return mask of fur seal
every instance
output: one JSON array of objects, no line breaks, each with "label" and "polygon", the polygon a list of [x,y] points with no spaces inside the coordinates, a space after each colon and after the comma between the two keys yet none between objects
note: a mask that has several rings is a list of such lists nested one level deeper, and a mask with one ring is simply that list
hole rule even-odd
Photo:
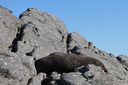
[{"label": "fur seal", "polygon": [[89,64],[93,64],[97,66],[101,66],[101,67],[107,74],[108,70],[104,64],[99,60],[95,58],[86,56],[78,55],[70,53],[66,53],[56,52],[57,53],[53,53],[48,56],[42,58],[36,61],[35,62],[35,66],[37,70],[37,73],[42,72],[49,74],[49,73],[54,71],[58,71],[62,73],[63,72],[69,72],[73,71],[76,67],[80,67],[80,66]]}]

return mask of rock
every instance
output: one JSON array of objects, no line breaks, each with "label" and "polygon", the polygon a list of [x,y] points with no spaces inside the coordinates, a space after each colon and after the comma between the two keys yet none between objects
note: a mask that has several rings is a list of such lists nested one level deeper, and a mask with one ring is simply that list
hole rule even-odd
[{"label": "rock", "polygon": [[[75,46],[71,51],[71,52],[76,54],[89,56],[97,58],[103,62],[106,66],[108,68],[108,72],[109,74],[103,76],[103,77],[106,76],[106,78],[104,81],[104,82],[102,82],[102,79],[100,82],[98,78],[99,83],[98,84],[103,83],[104,83],[105,82],[106,79],[106,83],[107,82],[109,82],[110,81],[111,83],[105,84],[103,85],[108,85],[113,84],[111,85],[116,85],[116,84],[118,85],[122,84],[123,83],[125,85],[126,82],[128,82],[128,75],[127,77],[128,73],[125,69],[118,61],[114,55],[110,53],[109,54],[105,52],[104,51],[104,56],[99,53],[98,54],[93,51],[90,49],[78,46]],[[112,81],[109,80],[109,76],[110,76],[115,79],[112,80]],[[97,83],[94,81],[92,82],[90,83],[92,83],[95,82],[95,84],[93,85],[97,84]],[[121,81],[119,82],[118,83],[119,84],[117,84],[117,82],[118,81]],[[96,74],[94,76],[98,77]],[[87,69],[88,68],[84,69],[87,70]],[[86,74],[89,75],[89,73]],[[94,71],[97,73],[95,70]],[[122,76],[123,74],[123,78]],[[101,76],[102,78],[102,75]]]},{"label": "rock", "polygon": [[128,81],[126,81],[126,79],[117,72],[112,71],[108,73],[105,73],[101,68],[101,67],[89,64],[90,65],[80,67],[78,68],[77,69],[78,72],[83,73],[81,75],[85,78],[87,83],[89,83],[89,85],[126,85]]},{"label": "rock", "polygon": [[1,5],[0,8],[0,49],[1,47],[0,52],[6,52],[13,49],[10,48],[15,47],[15,45],[14,45],[16,40],[17,40],[16,36],[19,36],[17,34],[19,31],[19,29],[21,25],[21,20],[12,15],[11,13],[6,10]]},{"label": "rock", "polygon": [[48,85],[60,85],[61,83],[60,82],[60,78],[61,74],[57,72],[52,72],[50,76],[48,78]]},{"label": "rock", "polygon": [[62,74],[61,79],[61,81],[62,85],[64,84],[65,85],[127,85],[128,81],[126,81],[126,79],[117,72],[112,71],[108,73],[105,73],[101,68],[101,67],[89,64],[90,65],[84,66],[77,68],[77,72],[66,73]]},{"label": "rock", "polygon": [[11,13],[12,13],[14,12],[5,7],[2,7],[0,4],[0,9],[6,10],[7,11]]},{"label": "rock", "polygon": [[78,55],[83,55],[88,56],[86,54],[88,53],[85,53],[89,51],[85,51],[86,49],[81,46],[74,46],[74,48],[70,50],[70,52]]},{"label": "rock", "polygon": [[122,55],[120,55],[116,57],[121,64],[122,64],[124,68],[128,71],[128,56]]},{"label": "rock", "polygon": [[[99,54],[96,53],[90,49],[79,46],[75,46],[71,51],[71,52],[79,55],[83,55],[90,56],[96,58],[97,58],[103,62],[108,68],[113,69],[122,68],[122,69],[119,70],[125,69],[123,68],[122,67],[122,66],[118,61],[114,55],[110,53],[105,53],[107,52],[102,51],[104,54],[104,56],[99,53]],[[125,71],[127,70],[123,70]]]},{"label": "rock", "polygon": [[[91,49],[94,53],[99,54],[102,52],[95,46],[94,46],[92,42],[89,42],[88,45],[88,49]],[[104,55],[104,54],[103,53],[103,55]]]},{"label": "rock", "polygon": [[71,73],[62,74],[61,79],[61,81],[62,85],[88,85],[88,83],[87,83],[85,78],[82,76],[81,77],[81,73],[75,72]]},{"label": "rock", "polygon": [[4,78],[0,78],[0,85],[21,85],[21,84],[18,80],[8,79]]},{"label": "rock", "polygon": [[[35,75],[36,75],[36,70],[34,66],[34,60],[31,58],[28,59],[25,55],[17,54],[9,52],[7,53],[1,53],[0,56],[0,78],[1,76],[3,83],[5,79],[11,80],[11,83],[12,82],[16,81],[16,80],[20,82],[22,85],[26,85],[29,79]],[[10,80],[9,82],[7,83],[10,83]],[[12,83],[11,85],[13,85]]]},{"label": "rock", "polygon": [[27,85],[42,85],[42,81],[46,79],[46,74],[44,73],[39,73],[38,75],[30,79]]},{"label": "rock", "polygon": [[67,44],[68,46],[68,52],[71,52],[69,51],[75,47],[73,46],[77,46],[88,47],[88,41],[85,41],[87,40],[78,33],[76,32],[72,33],[71,32],[68,36]]},{"label": "rock", "polygon": [[[60,21],[58,18],[51,14],[45,13],[38,9],[32,8],[28,9],[19,16],[19,19],[11,14],[13,12],[7,8],[3,7],[0,4],[0,85],[127,85],[128,81],[128,60],[127,56],[121,55],[117,56],[117,59],[112,53],[108,53],[106,52],[101,50],[95,46],[94,46],[92,42],[89,42],[83,37],[78,33],[76,32],[68,34],[68,30],[64,27],[66,26],[64,22]],[[101,68],[101,67],[89,64],[88,65],[76,68],[73,72],[67,73],[63,73],[61,74],[57,72],[52,72],[52,74],[51,75],[47,75],[47,78],[45,73],[41,73],[37,74],[35,66],[35,60],[53,53],[54,52],[62,52],[66,53],[68,52],[80,55],[84,55],[96,58],[103,62],[108,69],[109,73],[105,73]]]},{"label": "rock", "polygon": [[68,48],[68,52],[72,52],[70,51],[76,46],[89,49],[91,51],[97,54],[99,54],[103,56],[107,53],[103,51],[98,49],[96,46],[94,46],[92,42],[88,42],[87,40],[78,33],[76,32],[73,33],[70,33],[68,36],[67,44]]},{"label": "rock", "polygon": [[21,36],[22,34],[20,41],[18,41],[18,48],[17,52],[19,52],[27,55],[28,56],[33,56],[37,58],[37,59],[48,55],[51,53],[56,52],[67,52],[67,43],[66,45],[68,31],[65,27],[65,23],[64,23],[58,19],[58,18],[51,14],[45,13],[37,9],[31,8],[30,8],[25,11],[25,12],[20,15],[20,18],[22,21]]}]

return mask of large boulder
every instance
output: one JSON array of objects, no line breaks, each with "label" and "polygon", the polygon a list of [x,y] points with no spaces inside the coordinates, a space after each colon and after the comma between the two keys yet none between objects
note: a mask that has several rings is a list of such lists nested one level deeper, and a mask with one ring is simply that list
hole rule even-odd
[{"label": "large boulder", "polygon": [[40,85],[44,84],[43,81],[44,80],[46,79],[46,74],[44,73],[39,73],[39,74],[30,79],[27,85]]},{"label": "large boulder", "polygon": [[87,83],[85,78],[82,76],[81,77],[81,73],[75,72],[71,73],[62,74],[61,79],[61,81],[62,85],[88,85],[90,83]]},{"label": "large boulder", "polygon": [[[0,76],[1,80],[0,78],[0,83],[2,82],[4,83],[7,85],[10,84],[10,85],[14,85],[11,83],[16,82],[21,84],[19,85],[25,85],[27,84],[29,79],[36,75],[36,71],[33,58],[29,58],[25,55],[12,53],[13,52],[9,52],[5,53],[0,53]],[[5,83],[8,83],[8,84],[7,84]]]},{"label": "large boulder", "polygon": [[128,56],[124,55],[119,55],[115,58],[117,58],[119,62],[123,65],[123,66],[128,72]]},{"label": "large boulder", "polygon": [[21,25],[21,20],[11,14],[9,9],[5,8],[1,6],[0,7],[0,52],[6,52],[13,49],[10,49],[15,46],[14,44],[17,39],[16,36],[19,36],[16,34],[20,31],[17,29],[19,29]]},{"label": "large boulder", "polygon": [[57,52],[67,52],[67,45],[66,43],[67,39],[68,31],[65,27],[65,23],[64,23],[58,19],[58,18],[51,14],[45,13],[38,9],[30,8],[28,9],[20,15],[20,19],[22,20],[22,24],[21,33],[20,41],[18,41],[18,45],[17,49],[19,49],[16,51],[27,55],[28,56],[36,56],[37,59],[41,57],[43,57],[50,54],[50,53]]},{"label": "large boulder", "polygon": [[[68,40],[69,40],[67,44],[68,44],[68,52],[74,53],[75,54],[88,56],[96,58],[103,62],[108,69],[109,72],[107,73],[109,74],[101,75],[101,73],[99,78],[98,75],[96,75],[97,72],[95,71],[90,73],[94,73],[94,76],[96,76],[96,81],[95,81],[95,77],[90,80],[93,81],[91,85],[101,84],[105,82],[110,82],[103,85],[111,85],[109,84],[116,85],[122,85],[120,84],[126,85],[124,84],[128,82],[128,74],[127,67],[128,69],[127,62],[127,57],[122,55],[121,55],[116,58],[112,53],[108,53],[99,49],[95,46],[94,46],[92,42],[89,42],[85,40],[87,39],[83,39],[83,38],[80,34],[76,33],[72,33],[71,33],[69,38],[68,36]],[[86,72],[87,75],[91,74],[89,73],[91,72]],[[105,80],[100,79],[100,78],[104,78]],[[110,76],[112,80],[113,79],[111,82],[110,78]],[[75,38],[77,35],[77,39]],[[100,82],[96,82],[97,80]],[[122,63],[119,63],[120,62]],[[117,82],[118,81],[120,82]]]},{"label": "large boulder", "polygon": [[75,46],[79,46],[86,47],[88,46],[88,41],[78,33],[76,32],[72,32],[74,33],[70,33],[68,36],[67,43],[67,47],[69,53]]}]

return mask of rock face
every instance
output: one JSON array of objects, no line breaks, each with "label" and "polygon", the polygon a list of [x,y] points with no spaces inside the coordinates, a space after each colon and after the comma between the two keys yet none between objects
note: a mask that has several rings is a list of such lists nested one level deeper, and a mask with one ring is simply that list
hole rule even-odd
[{"label": "rock face", "polygon": [[118,60],[124,67],[128,72],[128,56],[122,55],[120,55],[118,56],[117,57]]},{"label": "rock face", "polygon": [[[26,11],[21,14],[19,18],[16,17],[12,15],[12,11],[7,8],[0,6],[0,60],[0,85],[127,85],[128,81],[128,57],[124,55],[120,55],[116,57],[112,54],[101,50],[94,46],[92,42],[89,42],[83,37],[78,33],[76,32],[68,34],[68,30],[65,28],[65,24],[52,14],[45,13],[38,9],[32,8],[27,9]],[[103,62],[108,69],[109,73],[105,73],[101,68],[101,67],[89,64],[88,65],[76,68],[73,72],[65,73],[53,72],[49,75],[42,73],[37,74],[37,72],[35,66],[35,60],[37,60],[42,57],[44,57],[54,52],[61,52],[68,53],[66,52],[82,55],[90,56],[98,59]]]},{"label": "rock face", "polygon": [[25,11],[25,12],[20,15],[20,19],[22,20],[22,25],[20,30],[21,32],[21,37],[19,41],[17,42],[18,44],[17,48],[17,52],[19,52],[25,54],[29,56],[35,56],[35,58],[39,58],[47,55],[54,52],[67,52],[67,44],[66,44],[68,32],[66,28],[65,27],[65,23],[64,23],[58,19],[58,18],[51,14],[45,13],[37,9],[31,8],[30,8]]},{"label": "rock face", "polygon": [[10,50],[10,48],[14,46],[16,40],[16,36],[19,36],[17,34],[21,25],[19,24],[21,24],[21,20],[12,15],[9,11],[1,6],[0,7],[0,52],[6,52]]},{"label": "rock face", "polygon": [[[25,55],[17,54],[9,52],[7,53],[1,53],[0,56],[0,78],[3,78],[5,80],[6,80],[6,81],[3,81],[1,82],[7,83],[7,79],[10,80],[9,84],[13,82],[15,82],[22,81],[18,83],[21,83],[22,85],[26,85],[29,79],[34,76],[36,75],[36,70],[34,66],[34,62],[33,58],[29,58]],[[2,85],[1,83],[0,81],[0,85]],[[6,85],[8,84],[4,84]]]},{"label": "rock face", "polygon": [[78,33],[76,32],[72,33],[71,32],[68,36],[68,40],[67,41],[68,47],[67,47],[69,52],[76,46],[87,47],[88,45],[88,41]]}]

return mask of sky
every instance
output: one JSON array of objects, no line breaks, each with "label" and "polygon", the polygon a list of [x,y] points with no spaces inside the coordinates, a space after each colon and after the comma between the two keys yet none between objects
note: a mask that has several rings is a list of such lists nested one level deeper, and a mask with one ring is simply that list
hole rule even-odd
[{"label": "sky", "polygon": [[41,11],[49,13],[54,15],[59,18],[59,19],[65,23],[66,23],[66,27],[69,31],[69,33],[76,32],[77,32],[81,35],[86,38],[87,41],[91,42],[97,47],[102,50],[115,55],[116,56],[120,55],[121,54],[128,56],[128,37],[127,39],[128,33],[128,0],[1,0],[0,5],[3,5],[1,6],[6,7],[13,11],[13,15],[17,17],[22,13],[28,8],[36,8],[41,10]]}]

